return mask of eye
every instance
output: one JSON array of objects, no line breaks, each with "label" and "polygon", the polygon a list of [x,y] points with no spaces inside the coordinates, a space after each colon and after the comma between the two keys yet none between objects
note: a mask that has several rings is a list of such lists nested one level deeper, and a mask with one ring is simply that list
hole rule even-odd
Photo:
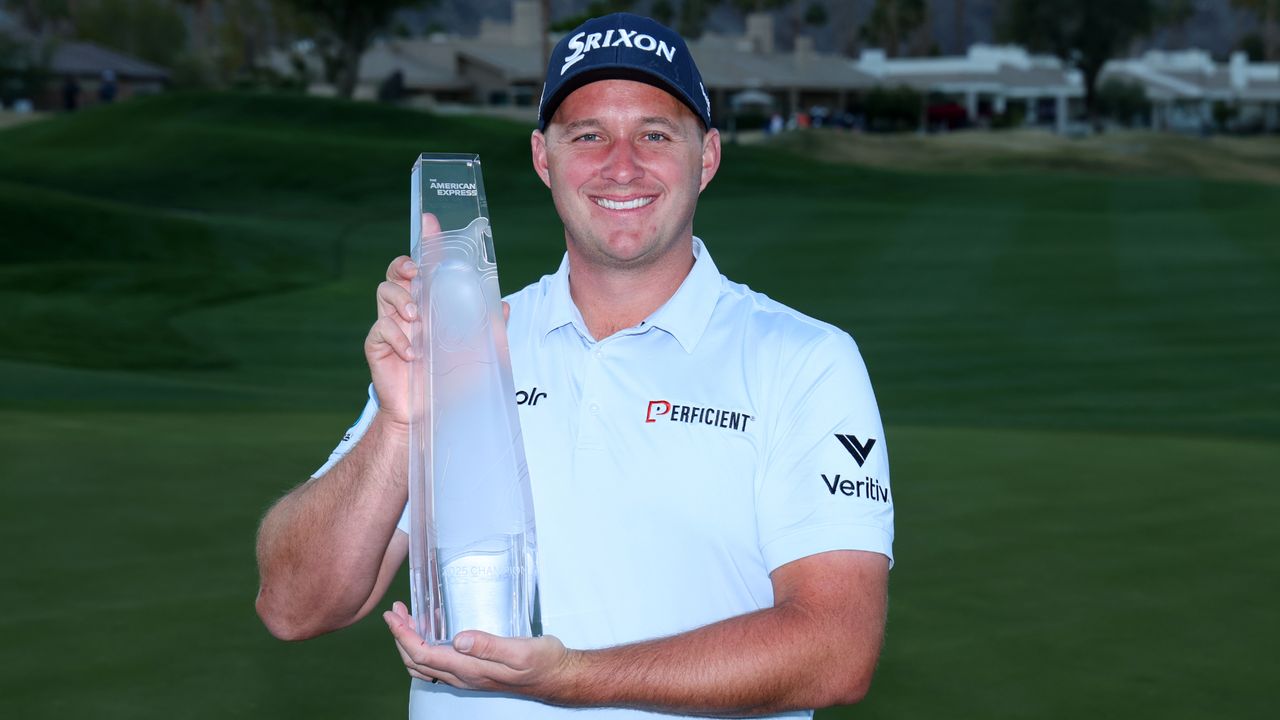
[{"label": "eye", "polygon": [[668,139],[665,134],[657,131],[651,131],[644,134],[644,139],[650,142],[660,142]]},{"label": "eye", "polygon": [[593,142],[599,140],[599,136],[597,133],[589,132],[590,133],[585,133],[575,138],[575,142],[583,141],[584,142]]}]

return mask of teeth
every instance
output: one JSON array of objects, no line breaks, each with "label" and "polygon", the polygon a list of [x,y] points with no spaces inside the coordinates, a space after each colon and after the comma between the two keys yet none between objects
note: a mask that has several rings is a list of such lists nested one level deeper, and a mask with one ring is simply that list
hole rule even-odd
[{"label": "teeth", "polygon": [[614,201],[604,198],[594,198],[595,202],[602,207],[613,210],[626,210],[633,209],[645,206],[651,203],[655,198],[651,197],[643,197],[623,202]]}]

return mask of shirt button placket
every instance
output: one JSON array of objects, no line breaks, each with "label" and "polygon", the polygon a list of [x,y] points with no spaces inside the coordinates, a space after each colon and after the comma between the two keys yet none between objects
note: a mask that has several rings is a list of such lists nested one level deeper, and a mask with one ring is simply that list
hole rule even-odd
[{"label": "shirt button placket", "polygon": [[597,388],[602,385],[600,364],[604,354],[598,343],[590,349],[587,358],[582,397],[583,401],[578,444],[579,448],[603,448],[603,439],[601,431],[600,416],[602,409]]}]

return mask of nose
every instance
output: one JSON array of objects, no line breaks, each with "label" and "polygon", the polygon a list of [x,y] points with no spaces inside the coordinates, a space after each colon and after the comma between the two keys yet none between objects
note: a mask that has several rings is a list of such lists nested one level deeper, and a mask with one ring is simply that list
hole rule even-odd
[{"label": "nose", "polygon": [[618,184],[625,185],[642,176],[643,170],[639,163],[636,149],[631,142],[612,142],[601,173],[602,177]]}]

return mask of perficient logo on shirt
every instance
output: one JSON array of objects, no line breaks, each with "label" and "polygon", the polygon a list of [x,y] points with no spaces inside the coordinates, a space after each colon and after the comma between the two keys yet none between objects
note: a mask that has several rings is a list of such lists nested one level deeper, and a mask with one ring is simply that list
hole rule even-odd
[{"label": "perficient logo on shirt", "polygon": [[660,420],[675,422],[706,425],[745,432],[749,421],[755,420],[754,416],[745,413],[723,409],[682,404],[676,404],[666,400],[650,400],[648,404],[645,423],[654,423]]}]

